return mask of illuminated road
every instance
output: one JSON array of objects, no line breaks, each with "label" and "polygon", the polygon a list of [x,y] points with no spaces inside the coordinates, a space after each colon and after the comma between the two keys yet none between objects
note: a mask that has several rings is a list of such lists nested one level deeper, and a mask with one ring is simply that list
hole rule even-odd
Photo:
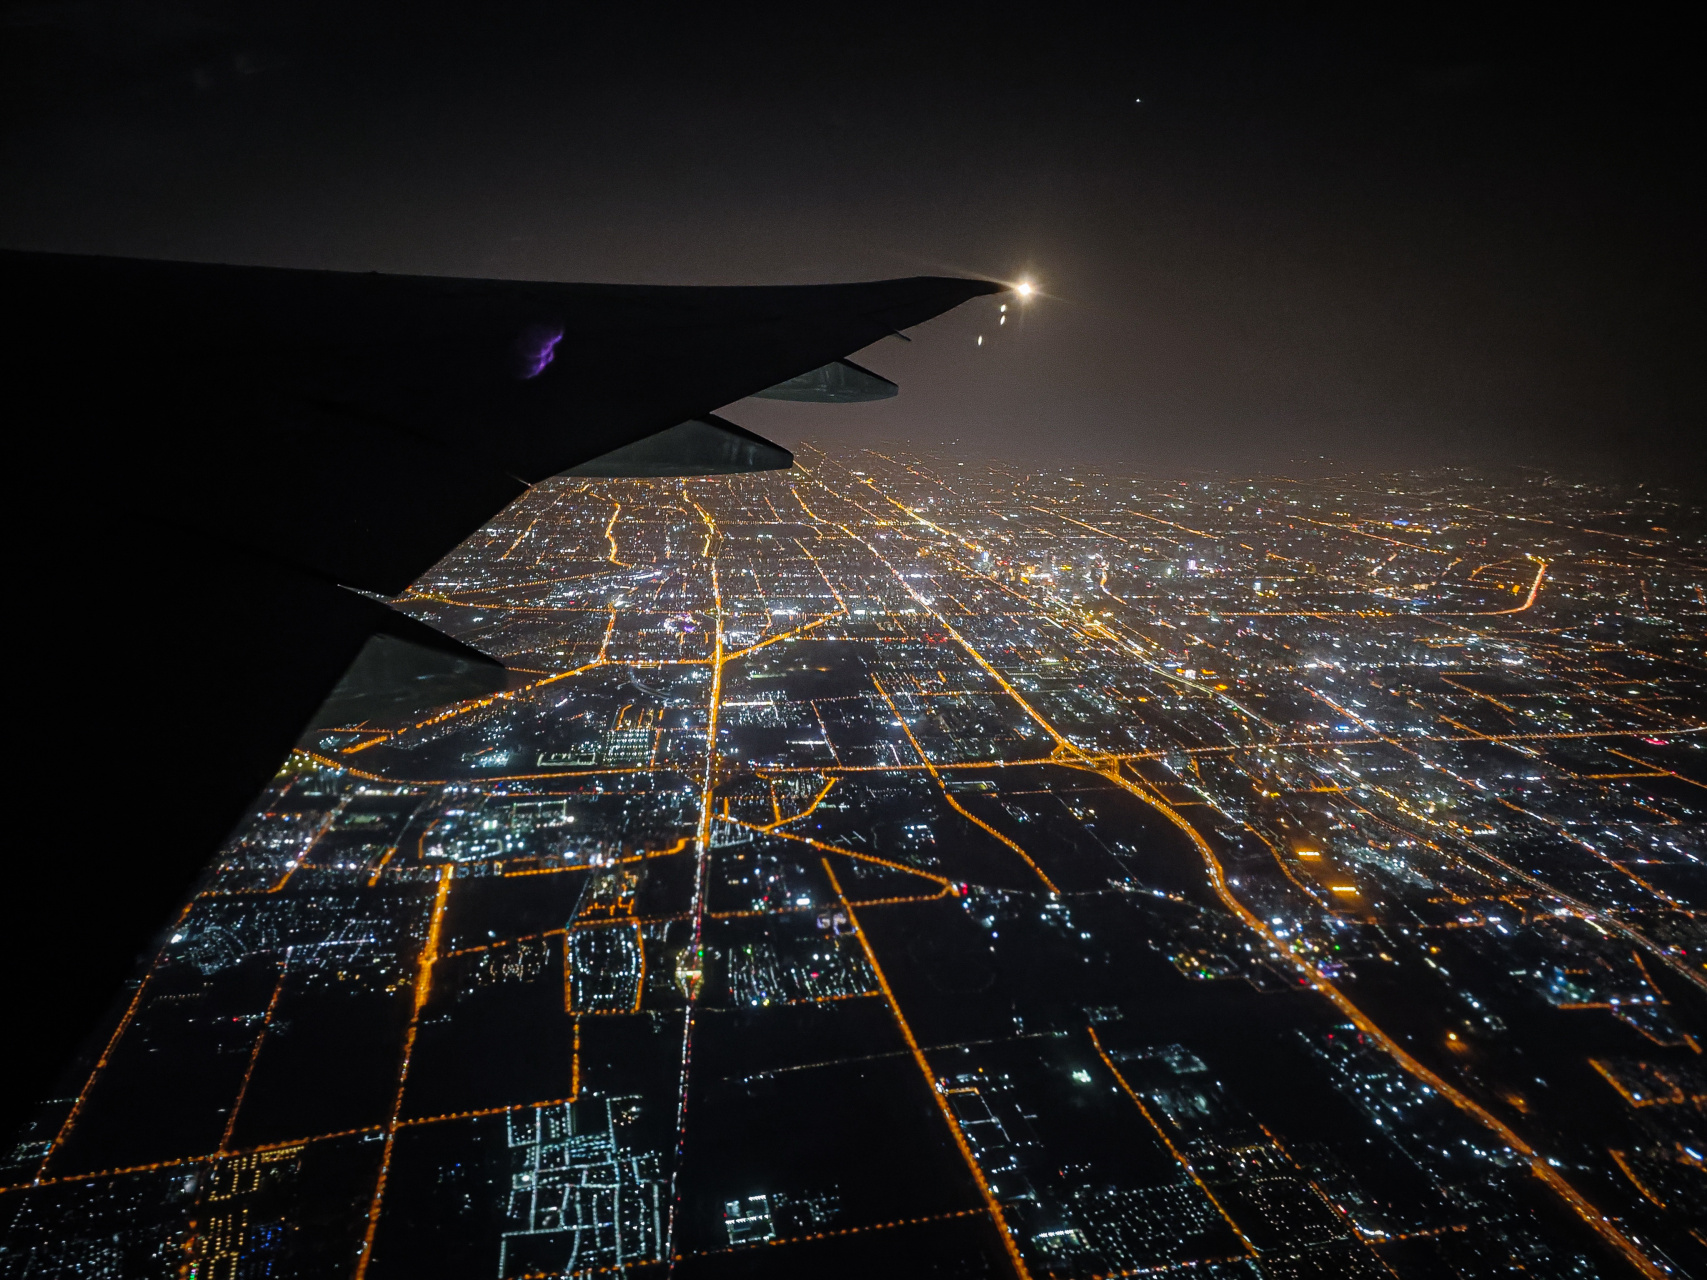
[{"label": "illuminated road", "polygon": [[[1299,1073],[1334,1060],[1319,1029],[1349,1026],[1380,1056],[1314,1079],[1381,1124],[1373,1085],[1455,1114],[1429,1122],[1546,1189],[1558,1218],[1544,1230],[1513,1212],[1497,1241],[1539,1239],[1568,1219],[1609,1258],[1652,1280],[1670,1273],[1651,1242],[1672,1227],[1642,1079],[1687,1098],[1702,1031],[1689,1001],[1707,986],[1698,934],[1703,718],[1692,636],[1703,609],[1690,550],[1612,530],[1603,510],[1568,521],[1489,506],[1473,492],[1381,482],[1190,483],[969,469],[954,460],[804,452],[795,472],[733,480],[551,482],[422,582],[402,603],[531,674],[519,687],[398,724],[359,724],[313,734],[180,919],[74,1096],[50,1116],[5,1198],[205,1168],[171,1247],[220,1266],[250,1247],[222,1197],[244,1158],[309,1161],[347,1141],[363,1180],[347,1272],[364,1280],[406,1273],[434,1180],[425,1153],[453,1149],[471,1166],[560,1121],[640,1126],[566,1191],[582,1220],[497,1206],[508,1248],[559,1236],[619,1267],[681,1271],[762,1244],[805,1262],[817,1241],[908,1250],[963,1239],[1022,1276],[1155,1270],[1283,1254],[1249,1189],[1216,1152],[1235,1126],[1194,1135],[1157,1063],[1214,1058],[1249,997],[1292,1028]],[[847,1150],[803,1182],[761,1187],[719,1169],[732,1113],[754,1108],[742,1132],[813,1133],[833,1121],[806,1111],[780,1123],[727,1080],[823,1075],[812,1108],[898,1061],[880,1096],[915,1119],[888,1174]],[[229,1099],[175,1099],[211,1136],[128,1138],[112,1098],[156,1090],[134,1045],[194,1040],[192,971],[259,975],[213,1033],[231,1068]],[[1202,1207],[1192,1231],[1146,1226],[1151,1185],[1110,1198],[1069,1170],[1102,1166],[1014,1136],[1049,1120],[1054,1089],[1097,1090],[1109,1133],[1130,1121]],[[314,1114],[283,1070],[335,992],[395,1023],[397,1038],[368,1058],[384,1100],[320,1130],[273,1117]],[[1406,1275],[1398,1244],[1484,1230],[1435,1205],[1383,1227],[1336,1178],[1285,1153],[1317,1141],[1299,1118],[1280,1116],[1246,1162],[1277,1161],[1332,1210],[1334,1256]],[[1631,1116],[1619,1146],[1582,1139],[1518,1053],[1542,1018],[1572,1047],[1545,1074],[1594,1078]],[[783,1018],[810,1016],[889,1046],[795,1061]],[[1158,983],[1180,984],[1206,1011],[1168,1034],[1195,1045],[1140,1042]],[[884,1200],[895,1170],[942,1154],[930,1194]],[[1045,1048],[1064,1063],[1047,1087],[1032,1079]],[[274,1211],[253,1181],[254,1221]]]}]

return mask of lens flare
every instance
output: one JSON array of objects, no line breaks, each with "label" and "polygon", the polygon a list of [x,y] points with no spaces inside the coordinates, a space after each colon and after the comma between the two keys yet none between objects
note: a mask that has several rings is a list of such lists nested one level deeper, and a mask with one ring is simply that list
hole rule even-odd
[{"label": "lens flare", "polygon": [[564,335],[563,327],[555,325],[529,325],[520,335],[516,344],[516,355],[518,359],[517,375],[525,381],[538,377],[555,358],[557,348]]}]

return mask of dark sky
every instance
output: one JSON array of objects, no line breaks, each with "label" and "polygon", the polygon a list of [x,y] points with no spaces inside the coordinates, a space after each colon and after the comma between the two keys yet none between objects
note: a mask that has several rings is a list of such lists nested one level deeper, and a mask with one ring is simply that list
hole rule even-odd
[{"label": "dark sky", "polygon": [[0,245],[346,269],[666,283],[804,282],[946,271],[1035,281],[1046,294],[999,334],[984,302],[863,358],[904,385],[900,399],[871,407],[738,406],[730,416],[787,442],[804,435],[958,441],[967,453],[1118,463],[1154,471],[1478,461],[1698,481],[1703,469],[1699,234],[1700,78],[1685,31],[1626,7],[1502,18],[1480,9],[1303,6],[1190,4],[741,8],[547,4],[38,3],[4,5]]}]

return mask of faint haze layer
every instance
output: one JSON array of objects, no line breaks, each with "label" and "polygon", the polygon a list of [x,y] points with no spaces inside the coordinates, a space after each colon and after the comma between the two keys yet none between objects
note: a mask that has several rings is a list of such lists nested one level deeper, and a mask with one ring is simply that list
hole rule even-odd
[{"label": "faint haze layer", "polygon": [[1530,23],[1440,9],[1377,19],[1334,8],[1142,5],[1115,17],[1096,9],[983,8],[925,16],[910,10],[608,12],[591,6],[519,3],[499,7],[42,3],[4,8],[0,242],[17,247],[367,270],[664,283],[800,282],[946,272],[1034,280],[1045,294],[1003,325],[993,302],[942,320],[912,347],[887,342],[864,361],[903,385],[898,400],[859,407],[742,406],[738,420],[787,442],[805,435],[976,442],[977,452],[1160,469],[1502,462],[1697,484],[1702,473],[1698,221],[1699,94],[1679,30],[1630,12]]}]

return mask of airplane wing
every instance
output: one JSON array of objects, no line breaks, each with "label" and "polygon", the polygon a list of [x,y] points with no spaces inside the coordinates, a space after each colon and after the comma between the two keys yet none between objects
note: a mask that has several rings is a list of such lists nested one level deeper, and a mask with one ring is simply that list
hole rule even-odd
[{"label": "airplane wing", "polygon": [[893,395],[893,384],[844,361],[852,352],[1004,285],[971,279],[924,278],[806,287],[667,288],[416,277],[0,252],[0,366],[10,410],[14,637],[28,646],[26,696],[13,708],[32,782],[22,805],[51,836],[10,858],[5,929],[10,1027],[57,1064],[313,718],[394,712],[412,697],[440,703],[502,686],[507,674],[492,660],[383,604],[537,481],[574,468],[587,475],[701,474],[789,466],[788,452],[715,416],[712,410],[754,393],[831,401]]}]

